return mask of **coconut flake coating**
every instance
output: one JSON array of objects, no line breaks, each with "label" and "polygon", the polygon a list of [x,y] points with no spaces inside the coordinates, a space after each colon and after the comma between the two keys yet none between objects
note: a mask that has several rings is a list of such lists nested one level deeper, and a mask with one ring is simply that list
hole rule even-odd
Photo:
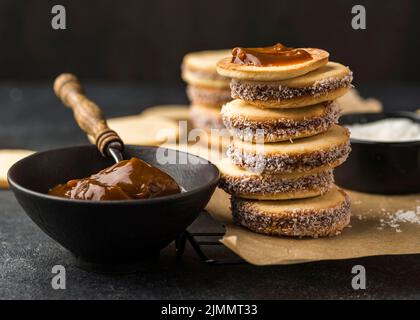
[{"label": "coconut flake coating", "polygon": [[323,116],[310,118],[298,121],[287,119],[269,119],[262,121],[251,120],[239,115],[227,115],[222,112],[222,119],[224,124],[231,132],[235,136],[243,140],[250,141],[254,141],[263,134],[264,138],[264,142],[272,142],[283,141],[300,137],[311,136],[327,131],[332,125],[337,123],[340,115],[340,108],[337,102],[332,102],[327,105]]},{"label": "coconut flake coating", "polygon": [[248,194],[261,195],[278,195],[288,193],[304,192],[317,190],[321,195],[330,189],[334,182],[333,172],[332,168],[327,170],[309,174],[294,178],[282,178],[278,175],[265,174],[252,176],[247,175],[241,176],[232,176],[222,173],[219,185],[226,192],[233,195],[244,195]]},{"label": "coconut flake coating", "polygon": [[299,97],[308,97],[310,96],[315,97],[322,96],[330,92],[338,89],[351,87],[351,83],[353,79],[353,75],[351,71],[348,75],[342,78],[329,78],[315,82],[312,86],[297,88],[295,88],[278,85],[271,83],[245,81],[237,79],[232,79],[230,83],[232,97],[248,101],[279,101],[287,100]]},{"label": "coconut flake coating", "polygon": [[259,210],[255,200],[247,200],[235,197],[231,197],[231,206],[233,219],[234,223],[240,225],[258,233],[277,236],[308,237],[316,238],[326,236],[334,236],[339,234],[350,223],[350,198],[346,194],[344,201],[337,206],[323,209],[298,209],[287,211],[277,214],[267,212],[263,212]]},{"label": "coconut flake coating", "polygon": [[213,89],[207,88],[188,85],[186,90],[189,100],[193,103],[203,104],[216,105],[221,105],[228,102],[232,100],[231,95],[231,91],[228,89],[225,90],[221,89]]},{"label": "coconut flake coating", "polygon": [[227,154],[232,163],[248,170],[261,173],[270,172],[284,173],[291,172],[305,172],[319,167],[328,166],[334,167],[344,162],[347,158],[351,150],[349,141],[340,145],[334,146],[326,150],[317,150],[301,154],[269,154],[265,155],[261,153],[249,153],[244,150],[235,148],[235,147],[232,143],[227,150]]}]

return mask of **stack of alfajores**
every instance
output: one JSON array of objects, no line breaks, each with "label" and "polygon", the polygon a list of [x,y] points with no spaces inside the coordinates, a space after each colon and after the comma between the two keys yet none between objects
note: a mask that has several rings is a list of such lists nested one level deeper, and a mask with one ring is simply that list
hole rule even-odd
[{"label": "stack of alfajores", "polygon": [[188,53],[184,58],[181,68],[183,81],[187,82],[187,94],[191,103],[190,110],[190,117],[193,127],[203,129],[207,131],[213,129],[220,129],[224,128],[220,114],[221,106],[225,103],[231,100],[229,84],[229,79],[219,75],[216,70],[216,62],[223,58],[230,56],[229,50],[214,50],[212,51],[203,51]]},{"label": "stack of alfajores", "polygon": [[351,88],[352,72],[345,66],[328,60],[330,54],[322,49],[306,48],[294,49],[278,44],[270,47],[258,48],[234,48],[231,57],[218,61],[217,68],[218,74],[232,79],[230,84],[233,101],[224,105],[221,112],[223,121],[234,137],[228,151],[228,158],[221,161],[219,165],[221,173],[221,187],[231,195],[231,205],[234,222],[256,232],[271,235],[302,237],[317,237],[338,235],[350,222],[350,199],[345,192],[334,185],[333,169],[345,161],[350,151],[349,130],[337,125],[340,110],[336,100]]}]

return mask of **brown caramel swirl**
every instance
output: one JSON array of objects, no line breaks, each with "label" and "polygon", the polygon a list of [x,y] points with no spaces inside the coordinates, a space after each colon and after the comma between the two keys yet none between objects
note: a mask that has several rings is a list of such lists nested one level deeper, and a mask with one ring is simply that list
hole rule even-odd
[{"label": "brown caramel swirl", "polygon": [[87,200],[118,200],[141,199],[151,198],[180,193],[181,191],[179,186],[172,177],[159,169],[137,158],[132,158],[129,160],[125,160],[118,163],[86,178],[71,180],[64,184],[60,184],[52,188],[49,192],[50,195],[72,199]]},{"label": "brown caramel swirl", "polygon": [[284,66],[303,63],[304,62],[312,60],[312,55],[303,49],[290,48],[278,43],[277,44],[269,47],[252,48],[245,48],[237,47],[232,50],[232,58],[231,62],[237,64],[265,67],[276,66]]}]

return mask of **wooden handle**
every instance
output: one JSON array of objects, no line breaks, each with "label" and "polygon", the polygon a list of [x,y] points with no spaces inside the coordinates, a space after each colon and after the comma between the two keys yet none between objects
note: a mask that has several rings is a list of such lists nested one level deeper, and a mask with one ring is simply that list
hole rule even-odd
[{"label": "wooden handle", "polygon": [[98,149],[104,156],[108,156],[107,149],[108,146],[111,142],[113,147],[122,150],[123,148],[123,142],[116,132],[109,128],[101,110],[96,104],[87,98],[79,81],[75,75],[67,73],[63,73],[57,77],[54,84],[54,90],[57,96],[65,105],[73,110],[74,116],[78,124],[83,131],[94,139]]}]

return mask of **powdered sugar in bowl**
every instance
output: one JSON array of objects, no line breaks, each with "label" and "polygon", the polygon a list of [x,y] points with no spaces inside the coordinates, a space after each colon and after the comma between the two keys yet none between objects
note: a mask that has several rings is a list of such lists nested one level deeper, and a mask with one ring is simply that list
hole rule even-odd
[{"label": "powdered sugar in bowl", "polygon": [[335,170],[337,184],[345,188],[363,192],[385,194],[403,194],[420,192],[420,117],[412,112],[395,112],[391,113],[360,113],[345,115],[340,119],[340,123],[351,130],[351,143],[352,151],[347,162]]}]

